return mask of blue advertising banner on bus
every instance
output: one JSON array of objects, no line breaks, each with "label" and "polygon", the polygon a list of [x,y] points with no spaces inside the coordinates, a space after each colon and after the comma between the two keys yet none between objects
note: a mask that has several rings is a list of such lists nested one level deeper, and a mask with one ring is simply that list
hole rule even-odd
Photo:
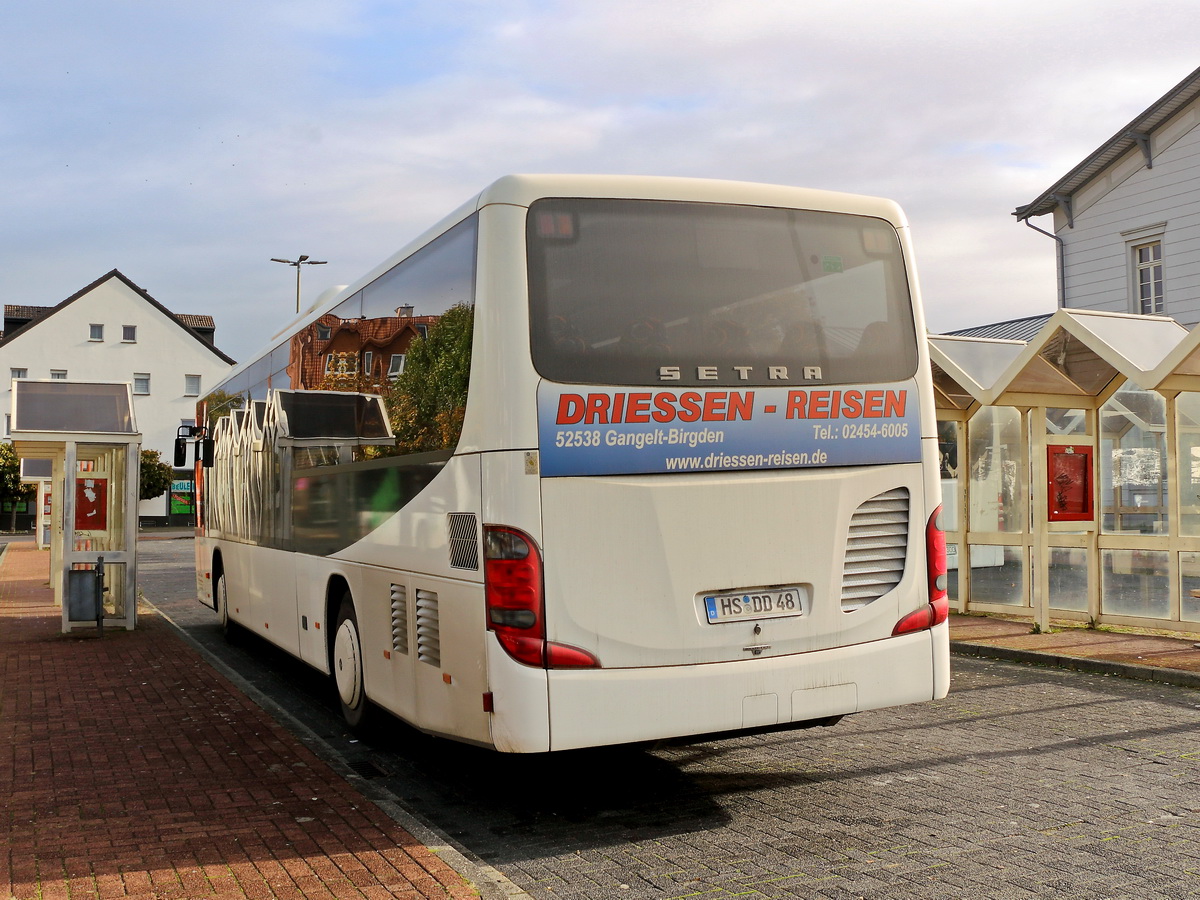
[{"label": "blue advertising banner on bus", "polygon": [[598,388],[542,382],[538,395],[540,470],[544,477],[589,475],[746,470],[920,462],[919,400],[915,384],[790,387],[660,389]]}]

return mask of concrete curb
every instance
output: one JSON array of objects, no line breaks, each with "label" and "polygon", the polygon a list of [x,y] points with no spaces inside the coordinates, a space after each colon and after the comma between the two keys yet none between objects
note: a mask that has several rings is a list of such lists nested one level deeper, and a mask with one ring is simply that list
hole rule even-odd
[{"label": "concrete curb", "polygon": [[951,640],[951,652],[955,655],[990,659],[1071,670],[1091,674],[1121,677],[1175,686],[1200,689],[1200,674],[1183,670],[1141,665],[1110,660],[1082,657],[1073,657],[986,644]]}]

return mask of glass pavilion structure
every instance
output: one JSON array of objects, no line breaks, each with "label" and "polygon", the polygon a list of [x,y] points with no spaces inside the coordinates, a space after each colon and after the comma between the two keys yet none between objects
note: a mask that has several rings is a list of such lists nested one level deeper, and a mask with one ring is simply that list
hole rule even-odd
[{"label": "glass pavilion structure", "polygon": [[957,611],[1028,615],[1045,630],[1051,618],[1200,633],[1200,327],[1190,333],[1170,318],[1059,309],[1028,342],[934,335],[928,336],[938,410],[944,515],[950,564],[950,596]]}]

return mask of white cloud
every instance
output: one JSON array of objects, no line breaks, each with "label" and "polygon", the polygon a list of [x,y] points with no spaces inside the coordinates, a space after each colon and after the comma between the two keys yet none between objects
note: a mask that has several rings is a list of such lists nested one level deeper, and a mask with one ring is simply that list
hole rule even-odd
[{"label": "white cloud", "polygon": [[11,210],[0,226],[0,268],[5,302],[54,303],[116,266],[173,310],[214,314],[222,349],[243,358],[292,312],[294,280],[269,257],[308,253],[330,264],[304,273],[306,301],[328,283],[347,283],[499,175],[513,171],[579,171],[677,174],[779,182],[892,196],[904,205],[912,222],[932,328],[949,328],[1047,310],[1054,304],[1053,242],[1014,222],[1011,211],[1034,197],[1195,67],[1191,3],[1169,0],[1139,22],[1138,44],[1154,54],[1132,53],[1128,5],[1114,2],[958,2],[659,0],[340,2],[321,0],[268,4],[65,0],[53,9],[30,4],[14,12],[0,75],[7,87],[0,101],[0,184]]}]

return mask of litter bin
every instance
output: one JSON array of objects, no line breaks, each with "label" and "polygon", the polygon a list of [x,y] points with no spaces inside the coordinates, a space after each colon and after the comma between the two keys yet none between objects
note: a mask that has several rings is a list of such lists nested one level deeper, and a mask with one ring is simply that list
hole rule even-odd
[{"label": "litter bin", "polygon": [[69,621],[74,622],[96,621],[98,630],[103,630],[104,607],[103,603],[104,587],[104,563],[102,556],[97,559],[96,567],[88,569],[73,569],[68,572],[68,595],[67,600]]}]

